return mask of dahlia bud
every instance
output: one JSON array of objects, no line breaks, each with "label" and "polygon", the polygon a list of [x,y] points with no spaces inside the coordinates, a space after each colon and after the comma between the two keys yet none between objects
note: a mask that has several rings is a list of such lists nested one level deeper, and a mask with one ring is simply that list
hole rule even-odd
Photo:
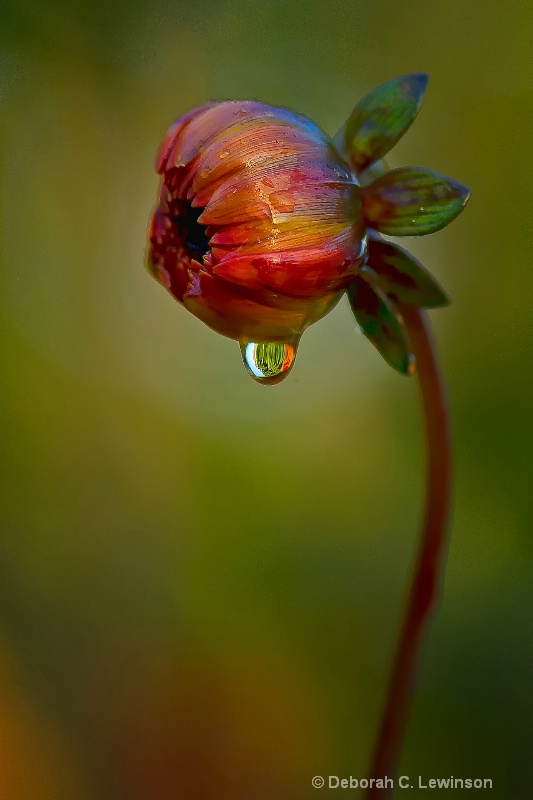
[{"label": "dahlia bud", "polygon": [[[366,186],[363,173],[393,145],[413,120],[423,93],[419,76],[409,76],[389,83],[369,95],[351,115],[338,146],[310,120],[291,111],[253,101],[211,103],[191,111],[173,123],[160,149],[156,168],[161,177],[158,204],[151,223],[148,266],[153,275],[184,306],[214,330],[238,341],[249,373],[258,381],[272,383],[284,378],[292,366],[301,335],[308,326],[328,313],[347,290],[357,317],[359,296],[368,316],[369,292],[388,308],[394,299],[370,265],[359,275],[367,260],[367,228],[410,234],[422,199],[427,207],[424,234],[431,226],[438,211],[442,228],[451,201],[464,206],[464,188],[427,171],[409,170],[397,180],[391,172]],[[410,372],[404,351],[409,346],[402,340],[400,359],[390,357],[374,326],[372,335],[363,329],[386,358],[402,371]],[[379,325],[385,325],[381,308]],[[417,285],[415,276],[407,279]]]}]

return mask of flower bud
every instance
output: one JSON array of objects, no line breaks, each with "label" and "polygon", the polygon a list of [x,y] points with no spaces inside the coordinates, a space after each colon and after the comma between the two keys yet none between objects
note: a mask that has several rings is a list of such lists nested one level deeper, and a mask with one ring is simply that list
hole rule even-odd
[{"label": "flower bud", "polygon": [[308,119],[290,111],[255,102],[224,102],[200,107],[177,120],[170,129],[157,157],[157,169],[161,176],[159,202],[151,225],[149,260],[151,272],[182,304],[216,331],[241,342],[288,342],[296,340],[306,327],[330,311],[359,269],[364,257],[364,230],[361,212],[361,190],[357,180],[325,134]]},{"label": "flower bud", "polygon": [[408,375],[416,368],[400,310],[400,303],[434,306],[448,302],[444,292],[420,264],[401,248],[381,241],[380,234],[402,236],[427,234],[441,229],[459,214],[470,196],[469,189],[431,170],[411,167],[386,172],[382,159],[411,125],[419,110],[427,83],[426,74],[406,75],[383,84],[360,101],[335,138],[335,143],[305,116],[254,101],[210,103],[188,112],[173,123],[158,152],[156,168],[161,177],[158,203],[151,221],[148,268],[181,304],[217,332],[239,341],[245,365],[254,379],[274,384],[292,368],[301,333],[331,310],[345,291],[361,330],[393,367]]}]

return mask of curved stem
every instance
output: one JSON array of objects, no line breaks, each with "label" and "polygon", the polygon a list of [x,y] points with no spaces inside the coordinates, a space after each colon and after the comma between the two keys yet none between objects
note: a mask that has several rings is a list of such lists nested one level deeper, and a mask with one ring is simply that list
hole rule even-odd
[{"label": "curved stem", "polygon": [[[369,776],[376,779],[388,777],[395,779],[397,764],[405,731],[425,638],[437,599],[446,556],[446,535],[450,513],[452,463],[450,425],[445,390],[438,363],[430,325],[425,313],[418,308],[402,305],[401,310],[416,359],[425,422],[427,471],[427,490],[421,542],[393,669],[383,716]],[[367,800],[383,800],[393,794],[390,788],[377,788],[374,784],[367,792]]]}]

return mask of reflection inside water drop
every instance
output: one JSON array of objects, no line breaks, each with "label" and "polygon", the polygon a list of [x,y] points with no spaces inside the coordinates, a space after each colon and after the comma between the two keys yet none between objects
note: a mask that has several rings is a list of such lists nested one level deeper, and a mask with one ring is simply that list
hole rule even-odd
[{"label": "reflection inside water drop", "polygon": [[274,384],[279,382],[287,376],[293,366],[297,350],[298,340],[286,343],[272,342],[265,343],[241,342],[240,346],[244,364],[249,374],[257,381],[264,384]]}]

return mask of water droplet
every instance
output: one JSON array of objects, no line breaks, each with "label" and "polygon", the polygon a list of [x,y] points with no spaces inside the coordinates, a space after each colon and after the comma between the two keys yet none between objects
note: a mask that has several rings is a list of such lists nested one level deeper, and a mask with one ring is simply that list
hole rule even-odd
[{"label": "water droplet", "polygon": [[225,159],[226,158],[230,155],[230,151],[228,150],[224,150],[220,152],[219,156],[221,159]]},{"label": "water droplet", "polygon": [[295,200],[292,192],[283,190],[270,194],[270,201],[276,210],[281,213],[293,213],[295,206]]},{"label": "water droplet", "polygon": [[278,383],[286,377],[293,366],[299,341],[298,337],[286,343],[276,342],[257,343],[251,342],[241,342],[240,344],[243,361],[248,373],[259,383],[272,385]]}]

